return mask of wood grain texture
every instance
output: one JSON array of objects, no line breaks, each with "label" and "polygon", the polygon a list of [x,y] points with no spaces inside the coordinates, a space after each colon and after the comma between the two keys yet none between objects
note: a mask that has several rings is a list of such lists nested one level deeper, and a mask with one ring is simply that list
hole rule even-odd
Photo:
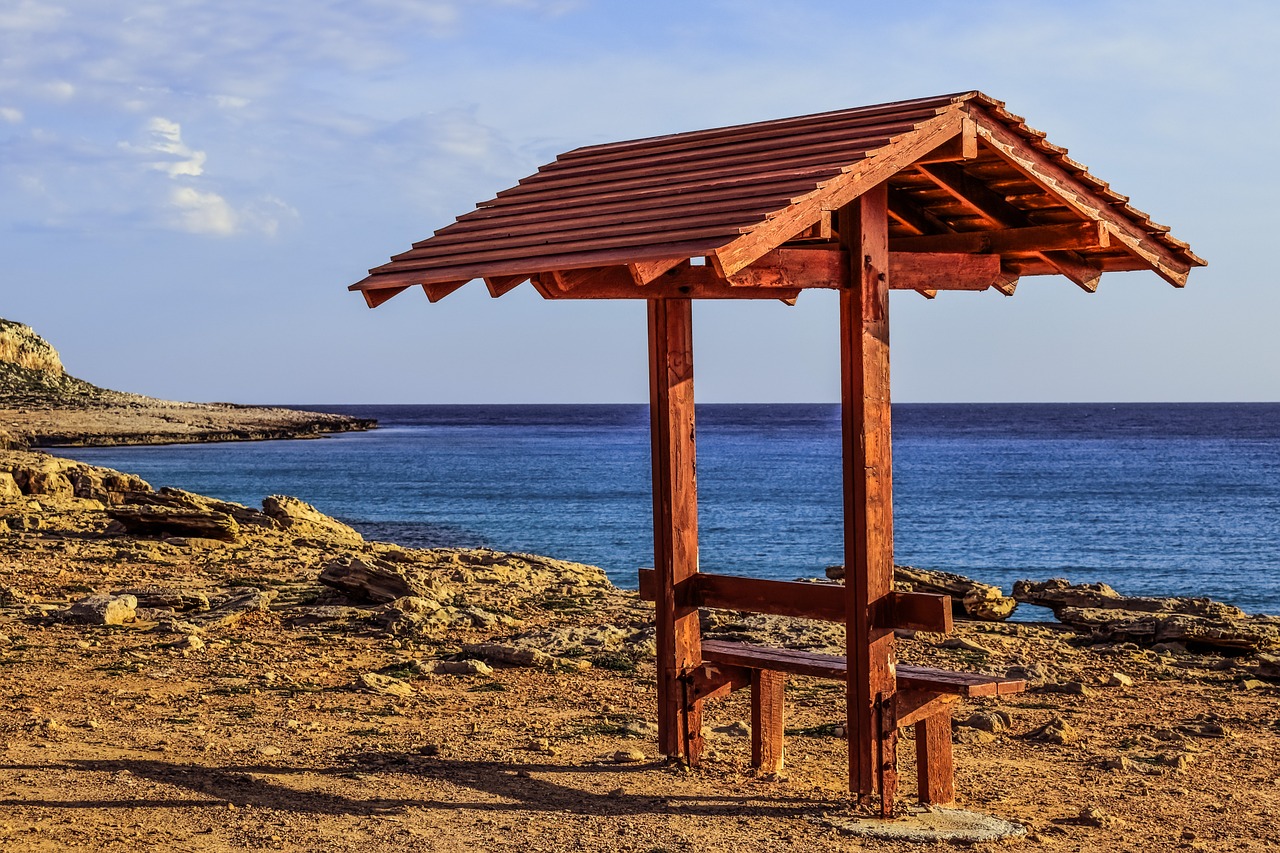
[{"label": "wood grain texture", "polygon": [[682,756],[695,765],[702,754],[702,701],[687,701],[687,685],[680,677],[702,664],[699,625],[696,609],[676,603],[675,586],[698,571],[698,546],[692,324],[692,303],[684,298],[648,302],[649,330],[655,572],[658,580],[656,605],[659,745],[666,756]]},{"label": "wood grain texture", "polygon": [[779,773],[784,767],[785,693],[786,673],[770,670],[752,670],[751,689],[752,766],[764,773]]},{"label": "wood grain texture", "polygon": [[840,321],[843,461],[844,465],[844,566],[852,568],[846,575],[846,655],[852,672],[846,683],[850,788],[862,798],[878,792],[883,815],[890,812],[897,786],[896,726],[883,727],[884,708],[896,690],[894,631],[874,624],[873,610],[893,589],[892,469],[889,367],[888,262],[888,206],[887,183],[869,189],[839,212],[839,233],[850,260],[850,287],[840,292]]},{"label": "wood grain texture", "polygon": [[955,800],[951,721],[950,709],[942,709],[915,722],[918,798],[923,804],[947,805]]}]

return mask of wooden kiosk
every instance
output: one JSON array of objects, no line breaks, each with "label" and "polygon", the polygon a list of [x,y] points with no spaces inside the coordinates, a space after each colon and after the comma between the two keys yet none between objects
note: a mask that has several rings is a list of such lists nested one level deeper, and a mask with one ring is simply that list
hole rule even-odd
[{"label": "wooden kiosk", "polygon": [[[575,149],[384,264],[354,286],[373,308],[412,286],[421,286],[433,303],[478,277],[496,298],[527,281],[546,299],[647,299],[651,406],[655,569],[640,574],[641,593],[656,602],[659,742],[664,754],[700,760],[702,703],[741,687],[752,690],[753,764],[769,771],[783,765],[783,689],[787,673],[841,679],[847,683],[849,786],[861,799],[879,795],[881,814],[890,814],[897,786],[897,731],[908,724],[916,727],[918,795],[925,803],[953,801],[950,704],[960,696],[1017,692],[1021,681],[895,664],[894,628],[951,629],[948,597],[894,592],[888,293],[893,289],[914,290],[929,298],[948,290],[1013,292],[1021,276],[1060,274],[1091,293],[1105,271],[1151,270],[1178,288],[1204,261],[993,98],[971,92]],[[775,299],[791,304],[808,288],[838,289],[843,426],[845,587],[791,583],[699,573],[691,305],[696,299]],[[699,606],[841,621],[847,626],[844,657],[709,641],[699,638]]]}]

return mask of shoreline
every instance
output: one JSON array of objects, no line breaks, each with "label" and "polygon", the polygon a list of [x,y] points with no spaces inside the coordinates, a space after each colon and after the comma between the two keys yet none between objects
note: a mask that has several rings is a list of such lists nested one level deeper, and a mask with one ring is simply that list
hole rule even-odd
[{"label": "shoreline", "polygon": [[378,423],[373,419],[285,408],[221,404],[180,403],[147,399],[93,405],[10,409],[0,408],[0,448],[21,449],[164,445],[318,438],[328,435],[377,429]]}]

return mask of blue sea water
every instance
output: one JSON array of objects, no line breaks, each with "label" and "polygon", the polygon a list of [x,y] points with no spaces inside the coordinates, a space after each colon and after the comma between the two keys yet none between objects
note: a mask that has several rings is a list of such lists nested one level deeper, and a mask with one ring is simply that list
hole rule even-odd
[{"label": "blue sea water", "polygon": [[[900,404],[894,406],[895,554],[898,563],[961,573],[1008,588],[1019,578],[1105,581],[1128,595],[1208,595],[1255,612],[1280,613],[1280,404]],[[637,567],[653,565],[647,406],[639,405],[552,406],[314,406],[380,420],[380,430],[314,440],[67,450],[64,455],[140,474],[157,486],[170,485],[255,506],[268,494],[293,494],[350,523],[371,538],[418,546],[459,545],[534,552],[602,566],[619,586],[634,586]],[[813,405],[699,405],[697,414],[701,567],[705,570],[787,579],[821,575],[824,567],[841,561],[841,477],[839,406]]]}]

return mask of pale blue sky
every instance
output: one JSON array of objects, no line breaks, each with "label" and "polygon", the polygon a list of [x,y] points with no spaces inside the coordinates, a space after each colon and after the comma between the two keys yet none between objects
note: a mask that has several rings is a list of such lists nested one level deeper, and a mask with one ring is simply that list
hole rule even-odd
[{"label": "pale blue sky", "polygon": [[[909,292],[893,295],[894,393],[897,400],[1280,400],[1280,298],[1269,262],[1272,200],[1280,194],[1277,165],[1280,7],[1271,2],[786,2],[604,2],[600,0],[316,0],[306,3],[224,0],[0,0],[0,316],[33,324],[60,348],[71,371],[98,384],[168,397],[249,402],[615,402],[647,399],[643,304],[543,302],[526,286],[496,301],[477,283],[432,306],[416,291],[371,312],[345,285],[565,150],[585,144],[978,88],[1006,103],[1210,261],[1180,292],[1147,273],[1109,273],[1093,296],[1060,278],[1025,278],[1016,296],[946,293],[930,303]],[[838,353],[832,294],[808,293],[794,309],[771,303],[696,305],[698,396],[705,401],[834,400]]]}]

